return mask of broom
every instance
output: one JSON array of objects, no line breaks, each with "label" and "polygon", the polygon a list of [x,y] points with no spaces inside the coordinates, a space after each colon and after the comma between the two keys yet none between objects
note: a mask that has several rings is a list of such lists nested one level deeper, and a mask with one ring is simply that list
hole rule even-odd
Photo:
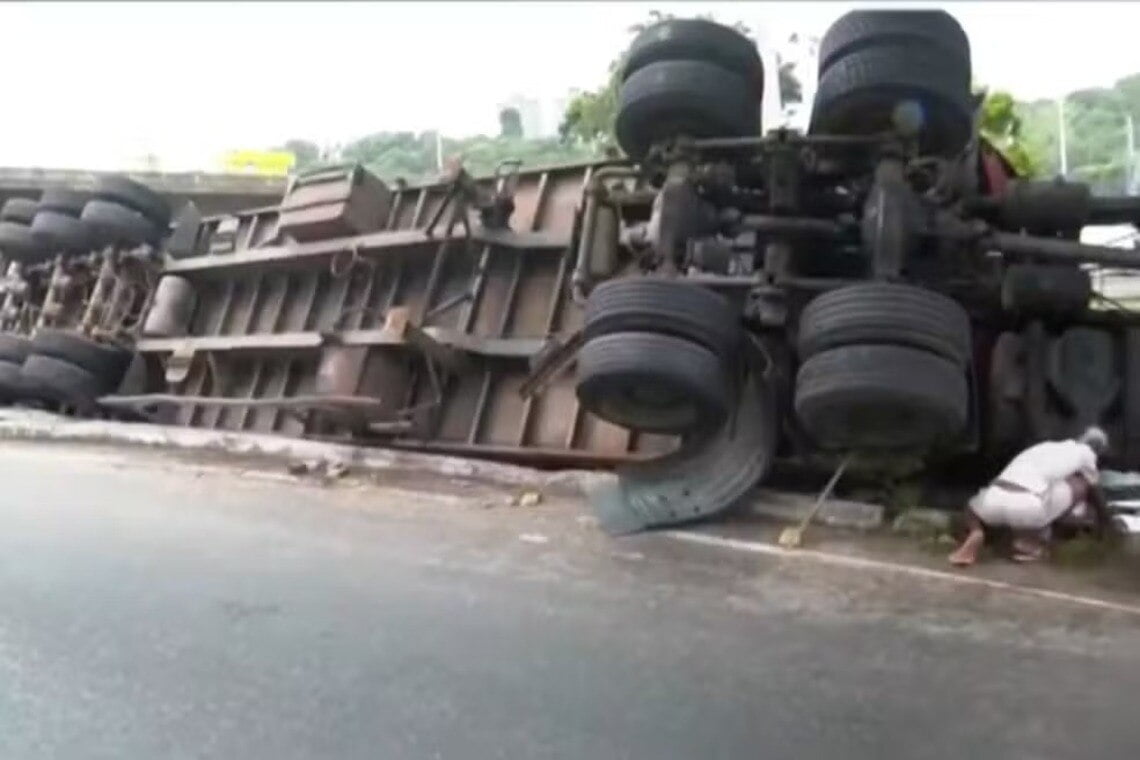
[{"label": "broom", "polygon": [[789,549],[801,547],[803,539],[803,534],[822,506],[830,496],[851,459],[851,454],[847,454],[842,460],[834,473],[819,495],[815,503],[802,520],[798,526],[783,529],[778,538],[779,546]]}]

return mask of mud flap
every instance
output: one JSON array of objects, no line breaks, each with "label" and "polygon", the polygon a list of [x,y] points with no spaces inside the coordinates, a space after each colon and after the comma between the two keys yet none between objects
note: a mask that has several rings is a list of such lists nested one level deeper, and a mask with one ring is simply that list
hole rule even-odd
[{"label": "mud flap", "polygon": [[686,443],[678,450],[659,458],[619,468],[617,482],[598,487],[590,495],[591,506],[603,530],[612,535],[622,535],[704,519],[728,511],[766,474],[771,464],[777,443],[778,421],[776,393],[771,383],[764,379],[758,370],[752,369],[741,390],[740,405],[724,426],[713,434]]}]

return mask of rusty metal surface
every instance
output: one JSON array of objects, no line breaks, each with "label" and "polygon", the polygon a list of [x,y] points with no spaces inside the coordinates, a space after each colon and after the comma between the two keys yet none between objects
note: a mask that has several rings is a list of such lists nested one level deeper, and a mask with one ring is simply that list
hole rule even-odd
[{"label": "rusty metal surface", "polygon": [[[541,463],[606,465],[670,449],[674,439],[633,433],[598,420],[579,409],[569,372],[552,379],[541,396],[525,398],[519,391],[528,373],[528,361],[552,336],[569,337],[580,327],[582,315],[569,296],[573,259],[571,237],[585,187],[597,166],[581,165],[500,176],[492,181],[435,184],[394,189],[382,230],[355,237],[297,242],[279,235],[276,206],[205,221],[196,256],[168,262],[164,272],[188,279],[197,291],[197,304],[186,337],[140,338],[137,349],[152,356],[189,358],[184,381],[169,383],[163,419],[189,426],[331,438],[352,436],[399,446]],[[270,402],[322,394],[335,394],[325,410],[298,413],[297,404]],[[514,195],[508,230],[493,226],[504,207],[495,191],[509,182]],[[375,399],[364,416],[360,406],[336,408],[335,397]],[[459,195],[478,207],[479,215],[453,211]]]}]

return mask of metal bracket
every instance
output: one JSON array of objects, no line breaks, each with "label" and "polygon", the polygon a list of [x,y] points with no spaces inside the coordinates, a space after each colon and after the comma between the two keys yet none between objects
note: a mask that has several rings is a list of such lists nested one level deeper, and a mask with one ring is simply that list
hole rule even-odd
[{"label": "metal bracket", "polygon": [[169,384],[179,384],[185,381],[188,376],[195,354],[194,348],[188,344],[181,344],[172,351],[165,364],[165,381]]},{"label": "metal bracket", "polygon": [[494,175],[496,187],[493,191],[483,187],[457,162],[453,163],[449,172],[450,185],[441,204],[427,224],[424,232],[430,239],[448,209],[452,210],[445,233],[450,234],[456,223],[462,224],[467,238],[471,238],[469,212],[472,208],[479,213],[481,225],[486,230],[509,230],[509,219],[514,210],[513,196],[517,183],[517,174],[522,161],[508,160],[499,164]]},{"label": "metal bracket", "polygon": [[408,307],[395,307],[386,312],[383,331],[390,334],[401,342],[413,346],[428,358],[451,373],[460,372],[468,363],[467,357],[460,351],[439,342],[412,321]]},{"label": "metal bracket", "polygon": [[570,363],[585,342],[584,331],[578,330],[562,342],[551,336],[543,348],[530,359],[530,373],[519,389],[520,396],[528,398],[541,394],[545,389]]}]

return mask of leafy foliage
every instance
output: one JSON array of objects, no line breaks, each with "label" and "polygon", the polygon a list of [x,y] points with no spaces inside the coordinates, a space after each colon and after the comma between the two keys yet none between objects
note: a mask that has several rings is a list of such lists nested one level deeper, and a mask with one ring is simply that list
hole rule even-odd
[{"label": "leafy foliage", "polygon": [[617,108],[617,99],[620,82],[621,58],[611,61],[608,71],[606,84],[596,90],[577,93],[568,104],[559,127],[559,133],[564,143],[583,145],[590,149],[599,151],[607,147],[616,146],[613,130],[613,123]]},{"label": "leafy foliage", "polygon": [[[1136,137],[1129,130],[1129,117],[1140,121],[1140,74],[1133,74],[1118,81],[1112,87],[1085,89],[1064,95],[1064,112],[1068,174],[1069,179],[1089,182],[1095,191],[1104,194],[1117,194],[1134,190],[1135,171],[1130,158],[1130,145],[1134,145]],[[1022,121],[1022,135],[1027,149],[1040,160],[1040,173],[1047,176],[1060,174],[1059,111],[1057,100],[1043,99],[1030,102],[1018,102],[1015,108]]]},{"label": "leafy foliage", "polygon": [[1043,162],[1043,157],[1034,151],[1033,147],[1027,145],[1022,135],[1023,121],[1014,99],[1009,93],[997,91],[987,93],[982,103],[979,125],[979,131],[995,148],[999,150],[1021,175],[1031,177],[1038,173]]},{"label": "leafy foliage", "polygon": [[295,169],[302,170],[320,162],[320,149],[318,145],[312,142],[305,140],[291,139],[278,149],[293,153],[295,160]]},{"label": "leafy foliage", "polygon": [[781,104],[801,103],[803,99],[803,90],[802,85],[795,72],[795,62],[786,61],[778,57],[778,76]]},{"label": "leafy foliage", "polygon": [[[593,153],[578,146],[568,145],[555,138],[529,139],[519,136],[478,136],[462,139],[439,136],[432,132],[379,132],[365,136],[341,146],[334,146],[322,152],[313,143],[303,140],[290,140],[285,149],[293,150],[298,157],[297,169],[305,169],[325,163],[359,162],[389,183],[401,178],[409,182],[429,180],[439,175],[439,158],[460,157],[468,171],[478,175],[490,174],[501,163],[508,160],[519,160],[525,168],[586,160],[595,157]],[[296,146],[304,151],[305,161],[295,148],[289,146]]]}]

